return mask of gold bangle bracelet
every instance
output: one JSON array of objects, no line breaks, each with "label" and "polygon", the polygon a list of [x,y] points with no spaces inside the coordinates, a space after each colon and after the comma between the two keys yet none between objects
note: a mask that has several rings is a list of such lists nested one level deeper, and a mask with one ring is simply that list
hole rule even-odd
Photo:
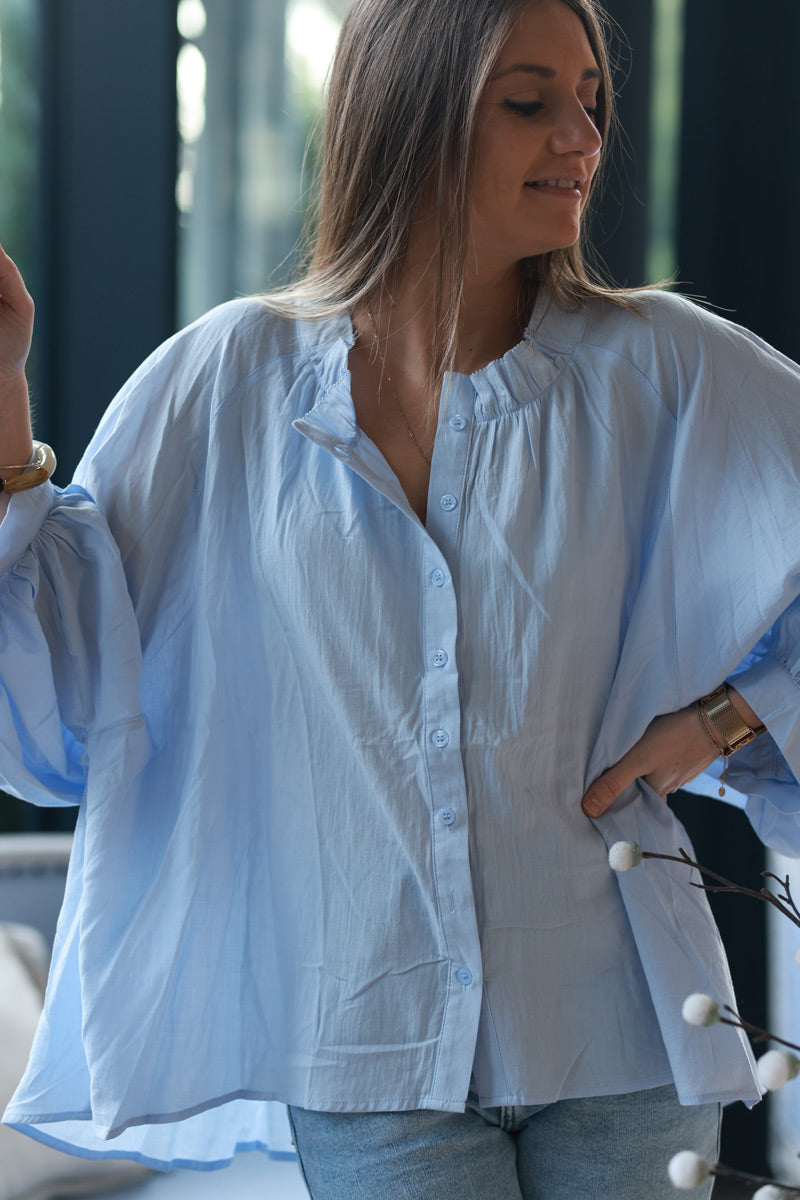
[{"label": "gold bangle bracelet", "polygon": [[[40,485],[51,477],[56,467],[56,456],[50,445],[34,440],[32,461],[23,468],[23,473],[8,480],[0,479],[0,493],[4,491],[10,494],[30,489]],[[20,468],[0,467],[0,471]]]}]

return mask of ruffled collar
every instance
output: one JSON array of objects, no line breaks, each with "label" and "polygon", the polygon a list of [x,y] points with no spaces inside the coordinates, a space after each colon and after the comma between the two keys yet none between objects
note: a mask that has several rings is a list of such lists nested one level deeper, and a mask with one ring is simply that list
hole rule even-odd
[{"label": "ruffled collar", "polygon": [[515,411],[539,397],[565,369],[583,338],[588,320],[586,307],[570,313],[558,307],[547,289],[541,289],[537,298],[531,318],[521,341],[501,358],[491,362],[469,377],[474,390],[476,416],[488,420]]},{"label": "ruffled collar", "polygon": [[[558,307],[547,289],[543,289],[537,298],[531,318],[521,341],[501,358],[491,362],[468,377],[473,390],[476,416],[480,419],[491,419],[522,407],[540,395],[563,372],[583,338],[588,319],[586,306],[571,313]],[[352,437],[356,432],[355,416],[351,399],[348,355],[356,339],[350,315],[344,314],[318,321],[299,322],[298,335],[302,349],[315,376],[317,394],[313,410],[324,416],[328,429],[335,427],[337,436]]]}]

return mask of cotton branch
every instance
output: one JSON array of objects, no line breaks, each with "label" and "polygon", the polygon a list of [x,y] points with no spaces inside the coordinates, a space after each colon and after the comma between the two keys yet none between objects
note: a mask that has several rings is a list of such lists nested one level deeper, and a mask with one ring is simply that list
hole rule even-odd
[{"label": "cotton branch", "polygon": [[719,1163],[712,1165],[695,1152],[690,1150],[684,1150],[673,1156],[668,1165],[668,1175],[675,1188],[682,1190],[691,1190],[698,1186],[711,1176],[728,1180],[732,1180],[760,1188],[753,1198],[779,1196],[781,1200],[785,1197],[800,1196],[800,1188],[777,1183],[772,1180],[735,1170]]},{"label": "cotton branch", "polygon": [[739,885],[691,859],[681,846],[678,856],[646,851],[641,852],[643,859],[658,859],[680,863],[695,869],[703,876],[717,881],[716,885],[691,882],[691,886],[710,893],[735,893],[761,900],[773,906],[785,917],[800,928],[800,910],[792,897],[789,875],[782,879],[773,873],[765,871],[760,874],[762,878],[775,880],[783,889],[783,894],[775,894],[765,887],[758,890],[750,889]]},{"label": "cotton branch", "polygon": [[732,1168],[727,1167],[722,1164],[717,1164],[710,1169],[709,1174],[727,1180],[735,1180],[740,1183],[758,1187],[772,1187],[778,1189],[781,1197],[800,1197],[800,1188],[787,1184],[777,1183],[773,1180],[740,1172]]},{"label": "cotton branch", "polygon": [[737,1012],[730,1005],[725,1005],[724,1010],[732,1014],[732,1019],[720,1015],[719,1022],[742,1029],[749,1035],[756,1044],[771,1041],[776,1042],[792,1050],[800,1051],[800,1045],[781,1038],[772,1033],[743,1020]]},{"label": "cotton branch", "polygon": [[[637,867],[645,858],[679,863],[695,869],[702,875],[717,881],[714,885],[691,882],[691,886],[707,892],[745,895],[768,903],[800,928],[800,911],[792,896],[789,875],[783,879],[771,872],[761,872],[762,878],[775,880],[784,891],[777,895],[765,887],[757,891],[737,884],[716,872],[691,859],[681,846],[677,856],[642,850],[636,842],[617,842],[609,849],[609,864],[615,871],[625,871]],[[774,1041],[792,1051],[800,1051],[799,1045],[743,1020],[734,1009],[725,1004],[724,1009],[731,1016],[723,1017],[717,1003],[710,997],[696,994],[687,998],[683,1011],[684,1019],[694,1025],[710,1025],[719,1022],[742,1029],[751,1036],[756,1043]]]},{"label": "cotton branch", "polygon": [[[782,890],[776,894],[766,887],[756,890],[741,886],[691,859],[681,846],[677,856],[645,851],[634,841],[616,843],[609,849],[609,865],[616,871],[626,871],[636,867],[645,859],[657,859],[678,863],[695,869],[704,877],[716,882],[707,884],[689,881],[692,886],[710,893],[740,894],[768,903],[794,924],[800,928],[800,910],[792,896],[789,875],[783,879],[771,872],[761,872],[761,878],[774,880]],[[712,997],[697,993],[687,997],[681,1014],[690,1025],[709,1026],[719,1022],[744,1030],[756,1042],[775,1041],[788,1050],[771,1050],[758,1061],[759,1080],[766,1089],[773,1090],[800,1074],[800,1061],[791,1051],[800,1051],[800,1045],[781,1038],[746,1021],[729,1005],[724,1006],[727,1018]],[[670,1160],[668,1172],[674,1187],[683,1190],[691,1190],[710,1176],[736,1181],[759,1188],[752,1200],[775,1200],[786,1197],[800,1197],[800,1188],[738,1171],[718,1163],[713,1166],[693,1151],[680,1151]],[[800,947],[796,958],[800,966]]]}]

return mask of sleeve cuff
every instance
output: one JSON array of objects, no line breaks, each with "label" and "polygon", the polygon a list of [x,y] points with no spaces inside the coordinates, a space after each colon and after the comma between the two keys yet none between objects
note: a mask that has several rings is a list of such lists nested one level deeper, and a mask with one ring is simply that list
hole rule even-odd
[{"label": "sleeve cuff", "polygon": [[[795,785],[800,778],[800,681],[784,665],[767,655],[728,681],[743,697],[765,725],[769,736],[780,752],[795,778]],[[736,756],[737,761],[744,762],[758,754],[758,744],[761,739],[757,739]]]},{"label": "sleeve cuff", "polygon": [[[729,759],[726,775],[726,801],[744,809],[757,835],[766,846],[789,857],[800,857],[800,701],[800,683],[786,667],[770,656],[765,656],[728,680],[743,697],[768,729]],[[705,774],[685,786],[689,790],[712,796],[718,790],[722,760],[717,760]]]},{"label": "sleeve cuff", "polygon": [[54,503],[56,489],[49,480],[37,487],[11,495],[8,509],[0,527],[0,575],[4,573],[17,562],[33,540],[47,517]]}]

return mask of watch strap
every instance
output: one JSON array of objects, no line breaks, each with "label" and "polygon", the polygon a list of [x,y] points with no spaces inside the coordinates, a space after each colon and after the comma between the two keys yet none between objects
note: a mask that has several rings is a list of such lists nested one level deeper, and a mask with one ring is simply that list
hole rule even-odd
[{"label": "watch strap", "polygon": [[727,757],[743,747],[764,731],[764,725],[753,729],[739,713],[731,702],[727,687],[724,683],[709,694],[698,701],[697,706],[700,719],[707,733],[718,749],[721,755]]}]

